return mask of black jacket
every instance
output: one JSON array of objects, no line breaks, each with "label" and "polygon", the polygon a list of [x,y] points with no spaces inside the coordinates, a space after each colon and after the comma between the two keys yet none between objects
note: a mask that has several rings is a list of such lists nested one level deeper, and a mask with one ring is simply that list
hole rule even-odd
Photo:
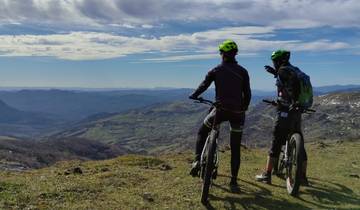
[{"label": "black jacket", "polygon": [[236,111],[240,111],[247,110],[250,103],[251,97],[251,92],[249,78],[247,70],[241,66],[235,61],[228,62],[223,62],[219,65],[213,69],[209,71],[204,80],[195,91],[192,95],[193,97],[197,97],[203,93],[211,84],[214,80],[215,84],[216,96],[216,101],[220,103],[225,109]]}]

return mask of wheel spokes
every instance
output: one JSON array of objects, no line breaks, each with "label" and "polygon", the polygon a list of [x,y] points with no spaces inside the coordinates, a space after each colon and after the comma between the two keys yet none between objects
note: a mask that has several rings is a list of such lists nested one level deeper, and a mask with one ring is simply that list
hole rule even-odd
[{"label": "wheel spokes", "polygon": [[294,178],[296,171],[296,145],[294,145],[293,141],[290,140],[290,142],[292,142],[289,146],[289,155],[288,157],[289,159],[287,164],[288,168],[287,178],[289,183],[292,188],[294,184]]}]

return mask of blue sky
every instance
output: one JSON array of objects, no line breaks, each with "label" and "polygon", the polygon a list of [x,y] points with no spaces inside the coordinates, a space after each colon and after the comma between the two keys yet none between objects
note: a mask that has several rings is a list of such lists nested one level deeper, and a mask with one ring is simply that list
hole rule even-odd
[{"label": "blue sky", "polygon": [[271,76],[265,73],[263,66],[271,63],[269,57],[272,51],[279,48],[284,48],[292,51],[292,63],[310,75],[315,86],[342,84],[360,84],[360,1],[356,0],[251,0],[148,0],[144,1],[124,0],[30,0],[26,1],[16,0],[0,0],[0,87],[65,87],[122,88],[185,87],[195,88],[209,70],[221,61],[216,48],[219,43],[228,38],[235,40],[239,47],[238,62],[248,69],[251,79],[252,89],[270,90],[274,88],[274,82]]}]

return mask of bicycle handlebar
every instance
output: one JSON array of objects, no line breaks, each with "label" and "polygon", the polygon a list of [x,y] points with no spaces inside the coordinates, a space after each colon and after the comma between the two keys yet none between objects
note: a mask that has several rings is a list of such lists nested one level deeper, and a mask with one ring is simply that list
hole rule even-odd
[{"label": "bicycle handlebar", "polygon": [[[262,101],[265,103],[272,104],[270,105],[277,106],[279,103],[273,100],[263,99]],[[301,112],[308,113],[313,112],[313,113],[317,111],[315,110],[306,108],[301,110],[303,111]]]},{"label": "bicycle handlebar", "polygon": [[205,98],[199,97],[201,98],[191,99],[195,101],[195,103],[199,103],[206,104],[211,106],[215,106],[216,108],[216,102],[210,101],[212,100],[203,99]]}]

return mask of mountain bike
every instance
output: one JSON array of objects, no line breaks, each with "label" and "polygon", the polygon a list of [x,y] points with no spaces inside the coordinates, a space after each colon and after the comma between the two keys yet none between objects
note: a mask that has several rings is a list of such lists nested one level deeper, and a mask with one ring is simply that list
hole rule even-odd
[{"label": "mountain bike", "polygon": [[[220,125],[215,125],[215,123],[212,123],[212,129],[209,134],[206,141],[201,154],[200,163],[201,168],[200,172],[200,176],[203,181],[201,199],[202,204],[207,204],[209,192],[209,189],[213,181],[217,176],[217,171],[219,163],[218,148],[218,140]],[[201,98],[197,98],[195,102],[209,105],[216,110],[220,108],[218,103],[208,100]],[[213,121],[216,122],[216,114]]]},{"label": "mountain bike", "polygon": [[[294,196],[298,194],[302,177],[303,176],[302,169],[303,159],[305,154],[303,154],[304,148],[304,140],[303,135],[301,131],[294,130],[294,127],[286,140],[284,150],[282,150],[280,155],[278,168],[276,169],[278,174],[284,174],[285,176],[287,191],[290,195]],[[303,113],[312,113],[317,111],[310,109],[303,109],[299,108],[296,111]],[[266,103],[274,106],[278,106],[278,103],[276,101],[266,100],[262,101]]]}]

